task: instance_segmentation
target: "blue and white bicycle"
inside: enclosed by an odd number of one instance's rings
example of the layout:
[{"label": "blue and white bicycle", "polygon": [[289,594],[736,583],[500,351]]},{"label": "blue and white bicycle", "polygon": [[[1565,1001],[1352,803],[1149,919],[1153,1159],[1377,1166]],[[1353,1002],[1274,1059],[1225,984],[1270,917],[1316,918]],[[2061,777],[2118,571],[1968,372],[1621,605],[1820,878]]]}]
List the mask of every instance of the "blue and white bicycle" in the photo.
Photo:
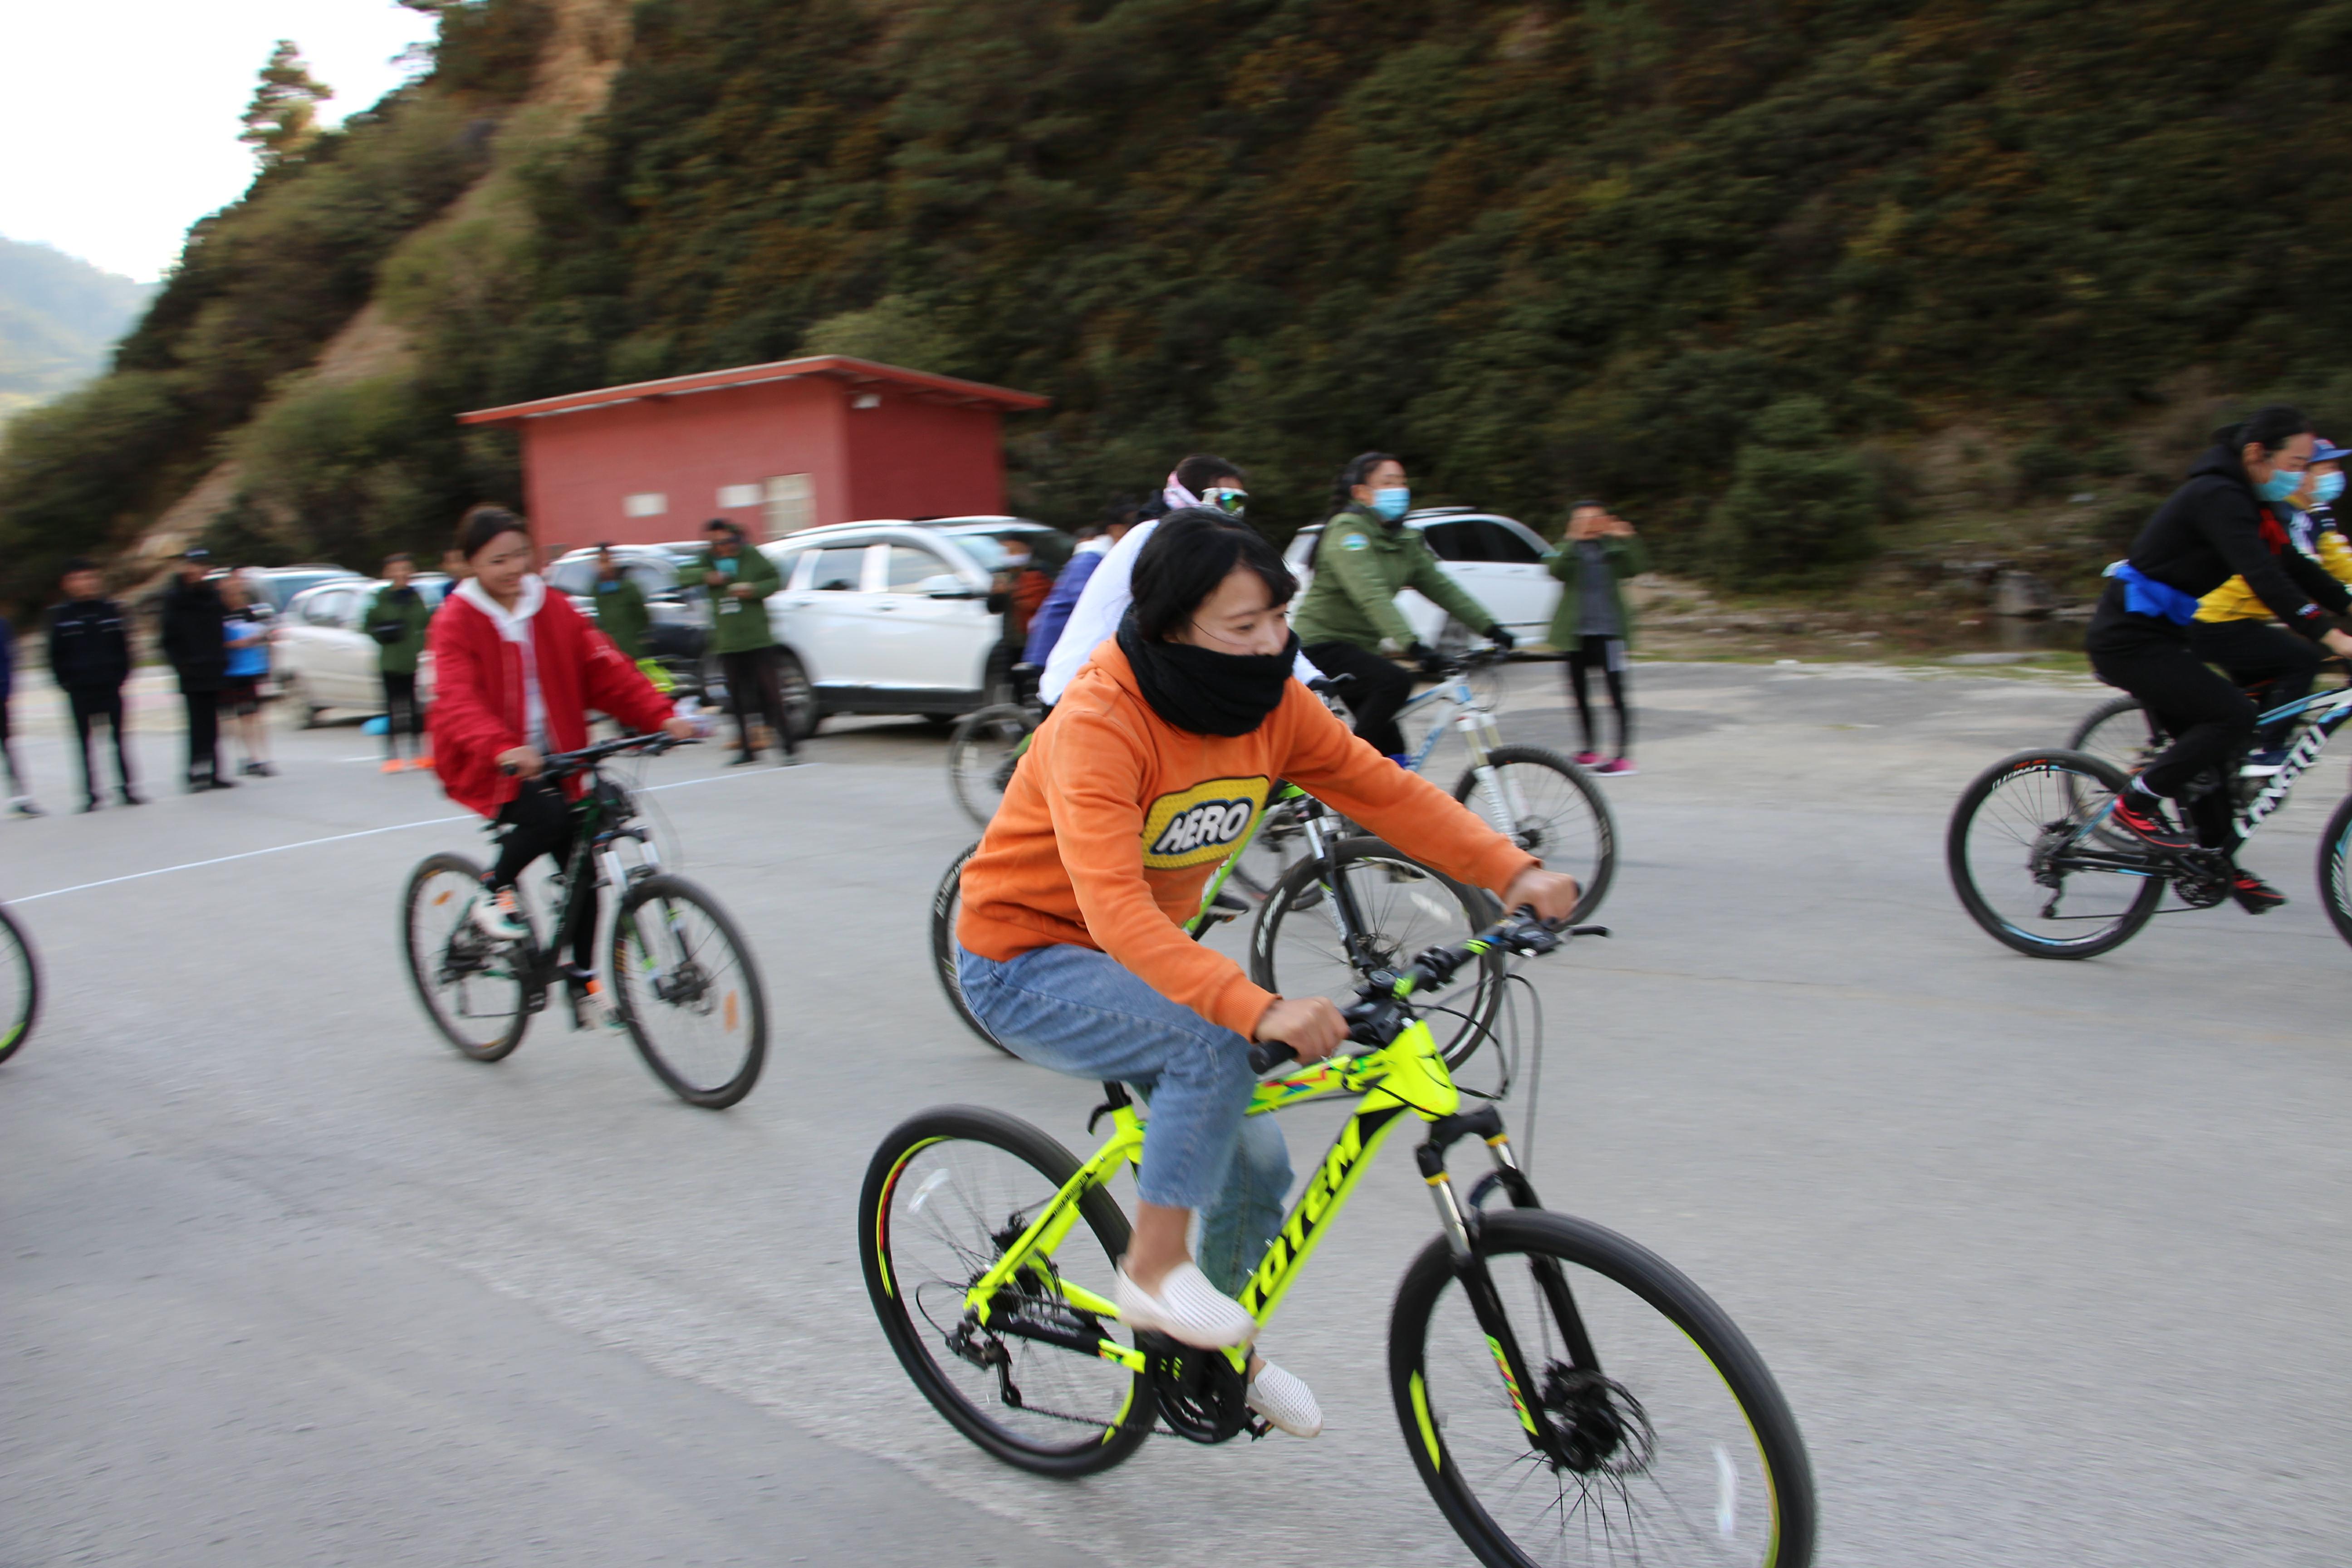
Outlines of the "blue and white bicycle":
[{"label": "blue and white bicycle", "polygon": [[[2084,958],[2108,952],[2128,940],[2158,913],[2213,907],[2229,896],[2230,859],[2214,849],[2159,852],[2105,822],[2116,794],[2172,738],[2136,698],[2119,697],[2101,705],[2075,728],[2066,747],[2021,752],[1991,766],[1962,794],[1948,833],[1948,866],[1961,903],[1990,936],[2017,951],[2039,957]],[[2262,713],[2263,725],[2294,721],[2283,763],[2273,771],[2232,762],[2226,781],[2208,777],[2208,786],[2231,792],[2234,854],[2287,801],[2296,781],[2315,764],[2336,730],[2352,719],[2352,687],[2325,690]],[[2338,805],[2322,836],[2316,873],[2321,897],[2339,934],[2352,943],[2352,795]],[[2168,887],[2177,902],[2163,908]]]}]

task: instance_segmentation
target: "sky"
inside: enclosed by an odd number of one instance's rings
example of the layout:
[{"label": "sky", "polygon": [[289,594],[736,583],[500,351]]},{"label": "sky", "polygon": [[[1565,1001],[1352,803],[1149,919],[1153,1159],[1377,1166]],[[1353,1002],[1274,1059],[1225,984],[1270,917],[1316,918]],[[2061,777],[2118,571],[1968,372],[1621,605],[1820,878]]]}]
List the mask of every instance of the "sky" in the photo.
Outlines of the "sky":
[{"label": "sky", "polygon": [[0,3],[0,237],[43,243],[141,282],[156,280],[175,260],[189,225],[241,196],[255,171],[252,151],[237,139],[258,71],[279,37],[296,41],[313,76],[336,90],[320,112],[329,125],[366,108],[403,81],[414,68],[391,63],[409,45],[432,37],[433,19],[387,0],[68,0],[64,4]]}]

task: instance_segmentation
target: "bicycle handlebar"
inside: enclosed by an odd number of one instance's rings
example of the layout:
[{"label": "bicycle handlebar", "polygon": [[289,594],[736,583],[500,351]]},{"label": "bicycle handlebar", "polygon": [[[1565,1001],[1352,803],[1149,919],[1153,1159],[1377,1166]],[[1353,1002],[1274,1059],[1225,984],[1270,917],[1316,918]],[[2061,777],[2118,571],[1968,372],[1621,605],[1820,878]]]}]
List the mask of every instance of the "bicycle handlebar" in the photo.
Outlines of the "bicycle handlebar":
[{"label": "bicycle handlebar", "polygon": [[[571,752],[544,755],[539,776],[555,782],[593,767],[607,758],[627,751],[642,751],[646,756],[657,756],[677,746],[699,743],[690,740],[682,740],[657,731],[644,734],[624,736]],[[513,777],[519,771],[511,764],[500,764],[501,773]]]},{"label": "bicycle handlebar", "polygon": [[[1359,1043],[1385,1044],[1385,1039],[1372,1039],[1391,1019],[1407,1016],[1408,995],[1444,985],[1462,966],[1498,947],[1526,958],[1554,952],[1573,937],[1610,936],[1609,927],[1599,925],[1560,926],[1540,920],[1530,907],[1523,906],[1503,920],[1459,944],[1432,946],[1417,956],[1402,973],[1386,981],[1368,980],[1358,986],[1357,1001],[1341,1011],[1350,1026],[1349,1039]],[[1249,1061],[1254,1075],[1261,1076],[1282,1063],[1297,1059],[1288,1043],[1265,1040],[1250,1047]]]}]

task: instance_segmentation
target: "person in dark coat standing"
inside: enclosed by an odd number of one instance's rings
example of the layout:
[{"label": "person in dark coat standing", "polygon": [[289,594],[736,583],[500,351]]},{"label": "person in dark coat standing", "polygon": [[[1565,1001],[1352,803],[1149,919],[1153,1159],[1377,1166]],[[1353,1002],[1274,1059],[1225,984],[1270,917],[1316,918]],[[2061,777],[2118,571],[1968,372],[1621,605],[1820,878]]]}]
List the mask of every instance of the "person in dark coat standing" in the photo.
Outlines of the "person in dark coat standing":
[{"label": "person in dark coat standing", "polygon": [[160,647],[176,672],[186,711],[188,746],[184,786],[190,793],[234,787],[232,781],[219,775],[217,754],[217,709],[226,668],[226,607],[217,589],[207,578],[211,563],[210,552],[199,546],[186,552],[177,565],[176,579],[163,597]]},{"label": "person in dark coat standing", "polygon": [[134,789],[125,739],[123,688],[132,667],[126,614],[120,605],[103,595],[101,575],[92,562],[79,558],[69,561],[60,581],[68,600],[52,613],[47,647],[51,678],[67,697],[78,742],[85,795],[82,812],[96,811],[101,802],[89,750],[93,721],[102,718],[108,724],[115,751],[119,798],[125,806],[144,804]]},{"label": "person in dark coat standing", "polygon": [[5,617],[0,616],[0,762],[8,774],[11,795],[7,807],[12,815],[34,818],[43,815],[25,786],[12,750],[9,717],[9,709],[13,688],[14,662],[14,629]]}]

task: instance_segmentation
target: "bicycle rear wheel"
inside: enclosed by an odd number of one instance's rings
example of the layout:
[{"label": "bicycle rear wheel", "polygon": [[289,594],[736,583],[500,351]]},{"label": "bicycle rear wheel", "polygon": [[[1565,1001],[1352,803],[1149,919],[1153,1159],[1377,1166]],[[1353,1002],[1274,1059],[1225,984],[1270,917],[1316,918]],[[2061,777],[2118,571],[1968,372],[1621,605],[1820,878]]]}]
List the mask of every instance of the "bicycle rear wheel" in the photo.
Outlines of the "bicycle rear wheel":
[{"label": "bicycle rear wheel", "polygon": [[974,1015],[961,991],[958,965],[959,944],[955,933],[961,905],[961,879],[964,866],[979,847],[977,842],[959,854],[934,891],[930,925],[930,944],[934,971],[955,1015],[972,1033],[999,1050],[1012,1054]]},{"label": "bicycle rear wheel", "polygon": [[963,812],[983,830],[991,822],[1035,722],[1031,710],[1018,704],[1000,704],[978,709],[959,722],[950,741],[947,763],[951,792]]},{"label": "bicycle rear wheel", "polygon": [[1570,919],[1586,920],[1600,907],[1614,874],[1614,823],[1602,793],[1582,768],[1558,753],[1542,748],[1513,745],[1492,749],[1485,767],[1468,768],[1454,786],[1454,798],[1468,805],[1488,824],[1544,861],[1545,868],[1575,876],[1581,896]]},{"label": "bicycle rear wheel", "polygon": [[[1115,1320],[1099,1319],[1070,1304],[1065,1280],[1108,1298],[1129,1237],[1127,1221],[1108,1192],[1095,1188],[1079,1204],[1081,1220],[1050,1258],[1040,1258],[997,1297],[987,1325],[966,1310],[964,1295],[1080,1167],[1075,1155],[1038,1129],[989,1110],[952,1106],[919,1113],[890,1132],[869,1163],[857,1210],[861,1260],[870,1300],[895,1353],[920,1392],[950,1424],[990,1454],[1025,1470],[1063,1479],[1095,1473],[1124,1460],[1150,1433],[1155,1405],[1145,1376],[1079,1346],[1108,1339],[1131,1347],[1134,1337]],[[1014,1324],[1068,1338],[1069,1346],[1004,1331]]]},{"label": "bicycle rear wheel", "polygon": [[541,999],[541,985],[531,975],[530,955],[520,945],[496,942],[472,924],[472,911],[485,895],[480,867],[457,854],[436,854],[421,862],[411,876],[403,908],[403,940],[413,983],[431,1019],[454,1047],[476,1061],[499,1061],[518,1046]]},{"label": "bicycle rear wheel", "polygon": [[2136,934],[2155,913],[2168,884],[2165,868],[2136,839],[2116,827],[2101,826],[2114,797],[2129,781],[2118,768],[2085,752],[2053,749],[2021,752],[1992,765],[1969,786],[1956,805],[1948,834],[1948,867],[1956,891],[1966,910],[1989,934],[2017,952],[2045,958],[2086,958],[2110,951]]},{"label": "bicycle rear wheel", "polygon": [[2170,744],[2172,737],[2136,697],[2126,695],[2111,699],[2093,710],[2072,731],[2065,748],[2097,757],[2128,776],[2145,767],[2153,757]]},{"label": "bicycle rear wheel", "polygon": [[[1610,1563],[1661,1568],[1692,1564],[1808,1568],[1814,1541],[1815,1502],[1808,1458],[1796,1422],[1760,1357],[1722,1310],[1664,1258],[1591,1222],[1534,1209],[1488,1214],[1475,1241],[1503,1322],[1483,1322],[1472,1305],[1469,1278],[1444,1238],[1432,1242],[1408,1271],[1392,1312],[1390,1350],[1392,1394],[1412,1459],[1443,1513],[1478,1560],[1496,1568]],[[1560,1455],[1537,1444],[1518,1411],[1522,1398],[1539,1408],[1562,1436]],[[1513,1387],[1497,1339],[1515,1344],[1532,1386]]]},{"label": "bicycle rear wheel", "polygon": [[681,878],[663,872],[635,882],[619,903],[611,935],[610,962],[617,1013],[647,1066],[665,1085],[688,1103],[708,1109],[724,1109],[742,1100],[756,1083],[764,1062],[766,1030],[763,987],[750,949],[730,918],[708,892]]},{"label": "bicycle rear wheel", "polygon": [[[1250,976],[1255,984],[1286,996],[1325,995],[1344,1005],[1351,1002],[1364,975],[1378,968],[1402,969],[1416,953],[1435,943],[1456,942],[1487,926],[1499,912],[1492,897],[1419,863],[1375,837],[1352,837],[1331,845],[1327,860],[1303,860],[1294,865],[1259,910],[1250,939]],[[1499,950],[1486,955],[1457,976],[1467,984],[1449,994],[1444,1006],[1429,1010],[1426,1019],[1449,1067],[1460,1067],[1485,1038],[1500,1004],[1505,957]],[[1335,884],[1343,881],[1366,928],[1357,932],[1355,955],[1343,934]]]},{"label": "bicycle rear wheel", "polygon": [[1278,886],[1286,871],[1309,851],[1301,809],[1307,804],[1302,800],[1275,800],[1266,806],[1263,824],[1234,864],[1227,886],[1239,888],[1255,900],[1263,900]]},{"label": "bicycle rear wheel", "polygon": [[0,906],[0,1062],[5,1062],[26,1044],[37,1018],[40,998],[40,980],[37,962],[28,937],[5,906]]}]

